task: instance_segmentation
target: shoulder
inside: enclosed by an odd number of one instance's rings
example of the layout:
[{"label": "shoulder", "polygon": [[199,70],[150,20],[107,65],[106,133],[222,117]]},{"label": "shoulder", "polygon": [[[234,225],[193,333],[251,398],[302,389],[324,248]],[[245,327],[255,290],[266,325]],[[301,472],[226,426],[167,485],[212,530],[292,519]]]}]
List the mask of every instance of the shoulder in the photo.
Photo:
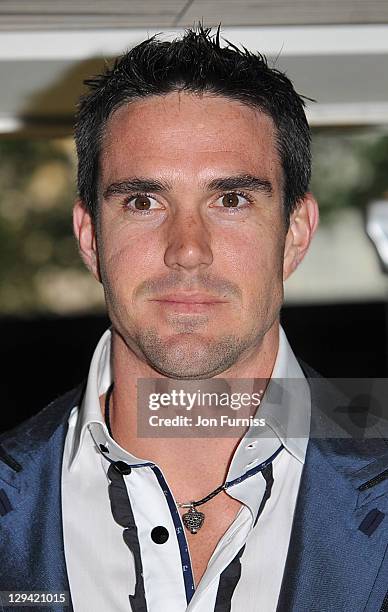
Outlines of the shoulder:
[{"label": "shoulder", "polygon": [[9,431],[4,432],[0,436],[0,459],[10,467],[17,470],[19,461],[25,453],[30,454],[43,446],[60,431],[65,436],[67,429],[67,422],[72,408],[80,404],[84,392],[85,381],[78,386],[62,395],[54,400],[39,412]]},{"label": "shoulder", "polygon": [[383,488],[388,489],[388,418],[384,409],[386,393],[388,389],[388,379],[384,379],[386,383],[381,387],[382,379],[338,378],[326,379],[305,363],[300,362],[310,388],[311,396],[311,420],[309,452],[327,460],[341,472],[349,475],[358,471],[359,486],[377,476]]}]

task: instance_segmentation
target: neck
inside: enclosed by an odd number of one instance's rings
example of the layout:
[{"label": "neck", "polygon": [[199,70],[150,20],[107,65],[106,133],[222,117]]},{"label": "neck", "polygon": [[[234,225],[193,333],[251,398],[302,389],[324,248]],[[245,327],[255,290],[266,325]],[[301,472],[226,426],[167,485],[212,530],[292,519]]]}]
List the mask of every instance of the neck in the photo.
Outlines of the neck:
[{"label": "neck", "polygon": [[[191,436],[171,437],[160,437],[156,432],[154,437],[138,437],[138,399],[138,379],[148,379],[150,383],[160,385],[164,392],[169,391],[172,381],[158,373],[145,362],[141,361],[127,346],[122,338],[112,330],[112,362],[113,378],[115,383],[110,406],[110,422],[114,438],[119,445],[137,457],[154,462],[161,467],[168,481],[182,481],[182,474],[191,487],[186,496],[190,497],[197,484],[199,494],[217,486],[225,479],[231,458],[243,434],[237,434],[233,437],[196,437]],[[229,393],[241,392],[241,379],[245,379],[243,393],[251,393],[255,391],[253,379],[268,380],[271,375],[277,354],[279,339],[279,325],[277,321],[267,333],[258,347],[227,371],[207,381],[182,381],[182,387],[193,390],[200,388],[202,392],[211,391],[217,383],[217,379],[227,379]],[[104,395],[101,399],[101,408],[104,413]],[[201,490],[205,473],[207,482]],[[210,474],[208,469],[210,462],[213,466]],[[184,490],[181,495],[185,498]]]}]

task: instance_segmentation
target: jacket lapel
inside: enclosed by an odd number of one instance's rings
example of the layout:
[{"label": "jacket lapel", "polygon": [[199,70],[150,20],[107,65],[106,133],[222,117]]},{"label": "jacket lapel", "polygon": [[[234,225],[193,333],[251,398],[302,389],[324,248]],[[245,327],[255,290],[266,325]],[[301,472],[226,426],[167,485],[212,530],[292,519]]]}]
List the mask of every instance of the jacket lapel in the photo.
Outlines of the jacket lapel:
[{"label": "jacket lapel", "polygon": [[[388,446],[382,438],[356,439],[340,437],[334,427],[331,432],[332,437],[311,437],[308,444],[305,462],[295,511],[290,543],[278,605],[277,612],[338,612],[380,612],[387,591],[388,561]],[[318,398],[310,381],[312,396],[312,429],[327,419],[322,406],[322,393]],[[336,401],[330,393],[325,401]],[[328,428],[334,424],[328,421]]]},{"label": "jacket lapel", "polygon": [[[67,428],[67,422],[71,409],[81,401],[81,387],[55,401],[37,415],[20,426],[15,436],[11,432],[1,437],[0,466],[0,546],[1,554],[0,591],[45,591],[59,593],[67,592],[70,601],[69,587],[64,554],[61,503],[61,476],[63,451]],[[69,607],[55,606],[56,611],[72,611],[71,600]]]}]

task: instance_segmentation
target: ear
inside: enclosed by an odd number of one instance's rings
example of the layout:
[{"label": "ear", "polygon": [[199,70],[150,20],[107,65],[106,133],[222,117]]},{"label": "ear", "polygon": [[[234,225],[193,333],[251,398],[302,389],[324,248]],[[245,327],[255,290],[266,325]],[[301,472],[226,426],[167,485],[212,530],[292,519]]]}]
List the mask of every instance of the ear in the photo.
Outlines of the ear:
[{"label": "ear", "polygon": [[99,267],[97,244],[95,226],[90,213],[87,207],[81,200],[77,200],[74,206],[73,213],[73,230],[78,243],[80,254],[86,266],[98,281],[101,282]]},{"label": "ear", "polygon": [[298,203],[297,207],[291,215],[289,227],[286,238],[285,245],[283,269],[283,279],[286,280],[294,271],[307,253],[313,236],[317,228],[319,219],[319,213],[318,204],[311,193],[307,193],[302,200]]}]

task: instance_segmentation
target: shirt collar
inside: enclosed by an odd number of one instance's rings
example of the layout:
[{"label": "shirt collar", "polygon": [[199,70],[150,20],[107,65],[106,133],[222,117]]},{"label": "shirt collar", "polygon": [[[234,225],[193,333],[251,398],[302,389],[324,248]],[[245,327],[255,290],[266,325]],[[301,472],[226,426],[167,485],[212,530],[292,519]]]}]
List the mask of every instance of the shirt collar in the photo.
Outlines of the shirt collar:
[{"label": "shirt collar", "polygon": [[266,425],[270,427],[279,438],[287,450],[302,463],[304,462],[310,430],[311,408],[311,399],[310,388],[303,372],[293,352],[283,329],[280,326],[279,348],[271,379],[258,412],[266,420]]},{"label": "shirt collar", "polygon": [[[227,480],[233,480],[246,471],[247,467],[253,467],[268,458],[281,443],[297,459],[303,464],[309,435],[311,404],[309,387],[282,328],[280,326],[279,347],[271,379],[256,415],[265,419],[265,427],[255,428],[251,426],[238,445],[229,469]],[[109,328],[101,338],[96,348],[91,362],[85,394],[77,418],[69,464],[69,470],[74,465],[81,451],[87,427],[97,446],[102,444],[109,447],[109,453],[112,459],[125,461],[131,464],[141,464],[150,462],[136,457],[121,447],[110,437],[101,412],[99,397],[106,392],[112,382],[111,351],[111,332]]]}]

